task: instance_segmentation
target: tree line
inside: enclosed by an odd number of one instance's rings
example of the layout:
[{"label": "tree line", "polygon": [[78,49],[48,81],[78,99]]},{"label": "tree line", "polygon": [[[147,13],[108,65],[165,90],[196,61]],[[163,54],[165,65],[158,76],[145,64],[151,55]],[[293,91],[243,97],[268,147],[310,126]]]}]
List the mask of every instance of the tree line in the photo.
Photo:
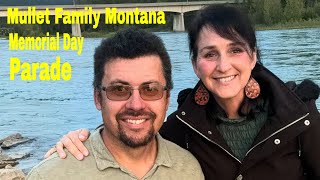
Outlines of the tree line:
[{"label": "tree line", "polygon": [[[238,0],[239,3],[235,5],[239,6],[247,11],[253,22],[256,24],[269,26],[274,24],[296,22],[308,21],[312,20],[320,22],[320,0]],[[39,36],[44,35],[47,31],[51,34],[55,34],[55,32],[64,32],[71,33],[71,26],[62,24],[54,25],[6,25],[6,18],[0,18],[0,35],[6,35],[9,31],[18,33],[22,36]],[[93,29],[91,25],[80,25],[84,35],[87,33],[95,34],[113,32],[129,26],[138,26],[136,27],[160,31],[169,31],[172,29],[173,19],[173,13],[166,13],[166,25],[106,25],[104,22],[104,16],[103,14],[98,29]],[[73,0],[77,4],[99,4],[122,3],[139,3],[172,2],[186,2],[186,0]],[[184,14],[186,28],[196,12],[189,12]],[[5,32],[5,34],[1,34],[1,32]]]},{"label": "tree line", "polygon": [[279,23],[284,22],[301,21],[315,19],[320,19],[320,0],[245,0],[245,7],[248,11],[248,12],[252,19],[255,24],[259,24],[270,25]]}]

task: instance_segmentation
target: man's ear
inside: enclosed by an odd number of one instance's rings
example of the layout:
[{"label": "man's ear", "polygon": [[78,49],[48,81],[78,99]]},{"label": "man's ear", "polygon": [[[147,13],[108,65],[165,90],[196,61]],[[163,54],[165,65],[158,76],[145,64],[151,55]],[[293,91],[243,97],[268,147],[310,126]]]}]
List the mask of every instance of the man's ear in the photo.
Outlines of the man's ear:
[{"label": "man's ear", "polygon": [[94,99],[95,105],[98,110],[101,110],[102,108],[101,104],[102,102],[101,92],[95,89],[94,90]]},{"label": "man's ear", "polygon": [[170,91],[167,91],[166,104],[166,112],[168,110],[170,102],[170,95],[171,95]]}]

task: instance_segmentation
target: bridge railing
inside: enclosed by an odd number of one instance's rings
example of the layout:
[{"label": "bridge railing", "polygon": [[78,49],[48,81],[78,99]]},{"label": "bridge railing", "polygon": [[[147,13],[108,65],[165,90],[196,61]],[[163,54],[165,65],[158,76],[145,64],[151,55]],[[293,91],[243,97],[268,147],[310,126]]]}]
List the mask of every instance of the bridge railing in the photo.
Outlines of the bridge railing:
[{"label": "bridge railing", "polygon": [[[167,2],[147,3],[135,3],[115,4],[85,4],[65,5],[31,5],[37,7],[37,9],[41,10],[42,9],[51,8],[62,7],[67,9],[70,8],[82,8],[90,6],[91,7],[95,8],[99,8],[110,7],[110,8],[115,7],[146,7],[155,6],[159,7],[168,6],[180,6],[182,5],[189,6],[202,4],[201,5],[215,4],[224,3],[241,3],[244,1],[242,0],[214,0],[210,1],[201,1],[173,2]],[[21,9],[28,9],[26,8],[30,6],[0,6],[0,10],[5,10],[10,7],[10,8],[15,7]]]}]

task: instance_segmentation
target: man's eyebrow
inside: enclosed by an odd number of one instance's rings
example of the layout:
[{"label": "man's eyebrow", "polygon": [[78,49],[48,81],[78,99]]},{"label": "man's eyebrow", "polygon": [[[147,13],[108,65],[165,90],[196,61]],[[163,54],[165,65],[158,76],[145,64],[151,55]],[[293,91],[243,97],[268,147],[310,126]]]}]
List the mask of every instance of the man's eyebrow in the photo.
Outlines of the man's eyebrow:
[{"label": "man's eyebrow", "polygon": [[[117,79],[112,81],[108,84],[112,85],[117,84],[130,85],[130,83],[122,80]],[[160,82],[155,80],[152,80],[144,82],[141,84],[147,84],[156,83],[160,83]]]},{"label": "man's eyebrow", "polygon": [[144,82],[141,84],[146,84],[157,83],[161,83],[159,81],[151,80],[149,81]]},{"label": "man's eyebrow", "polygon": [[122,80],[116,79],[114,80],[109,83],[111,85],[118,84],[131,85],[127,82]]}]

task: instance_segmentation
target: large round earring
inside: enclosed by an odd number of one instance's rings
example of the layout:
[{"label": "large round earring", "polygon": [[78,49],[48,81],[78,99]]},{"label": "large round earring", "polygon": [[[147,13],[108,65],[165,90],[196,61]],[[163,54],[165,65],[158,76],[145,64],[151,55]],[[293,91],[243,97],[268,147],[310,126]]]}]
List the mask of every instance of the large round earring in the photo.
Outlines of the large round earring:
[{"label": "large round earring", "polygon": [[205,88],[203,84],[201,84],[196,91],[194,98],[195,98],[195,102],[199,105],[206,105],[208,103],[209,99],[209,93],[206,88]]},{"label": "large round earring", "polygon": [[259,96],[261,89],[260,91],[260,87],[257,81],[252,77],[251,76],[246,86],[245,87],[245,93],[248,98],[253,99],[257,98]]}]

